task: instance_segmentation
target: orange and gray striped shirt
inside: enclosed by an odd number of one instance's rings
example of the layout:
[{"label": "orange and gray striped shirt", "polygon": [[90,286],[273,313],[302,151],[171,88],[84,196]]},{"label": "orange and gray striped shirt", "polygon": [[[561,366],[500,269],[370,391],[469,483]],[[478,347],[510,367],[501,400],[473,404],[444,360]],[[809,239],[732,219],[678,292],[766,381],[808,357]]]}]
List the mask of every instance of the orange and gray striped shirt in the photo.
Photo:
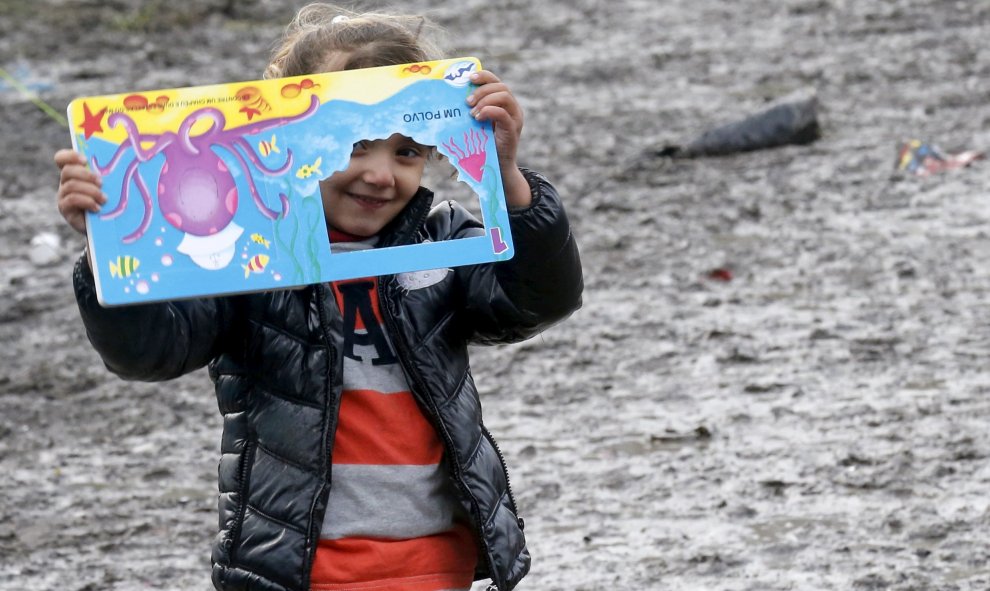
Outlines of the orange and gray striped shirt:
[{"label": "orange and gray striped shirt", "polygon": [[[311,591],[432,591],[470,589],[478,555],[472,533],[461,517],[443,458],[443,445],[416,402],[382,323],[375,277],[337,282],[331,285],[344,321],[343,390],[332,458],[332,486],[311,576]],[[341,245],[353,250],[370,246],[365,242],[335,243],[335,253]]]}]

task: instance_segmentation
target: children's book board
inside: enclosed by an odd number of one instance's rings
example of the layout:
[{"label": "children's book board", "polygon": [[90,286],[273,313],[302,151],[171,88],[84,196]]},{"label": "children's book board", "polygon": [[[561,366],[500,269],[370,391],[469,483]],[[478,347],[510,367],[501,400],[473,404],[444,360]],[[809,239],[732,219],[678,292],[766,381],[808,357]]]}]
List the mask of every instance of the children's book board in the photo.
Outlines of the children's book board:
[{"label": "children's book board", "polygon": [[[99,213],[87,213],[87,231],[99,301],[109,306],[287,288],[349,278],[440,269],[510,259],[513,248],[491,124],[475,121],[465,101],[472,88],[468,77],[481,68],[478,60],[471,57],[287,78],[81,98],[68,105],[74,147],[103,178],[103,191],[110,197]],[[458,240],[331,254],[318,181],[347,167],[354,142],[387,138],[397,132],[438,150],[456,169],[459,177],[478,197],[486,234]]]}]

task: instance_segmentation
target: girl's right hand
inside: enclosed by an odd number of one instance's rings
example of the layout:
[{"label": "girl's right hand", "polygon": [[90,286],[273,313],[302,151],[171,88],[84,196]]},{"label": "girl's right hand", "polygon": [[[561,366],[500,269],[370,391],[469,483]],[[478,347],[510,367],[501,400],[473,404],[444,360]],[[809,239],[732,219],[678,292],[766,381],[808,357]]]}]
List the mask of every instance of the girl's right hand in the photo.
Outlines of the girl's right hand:
[{"label": "girl's right hand", "polygon": [[62,149],[55,154],[54,160],[61,172],[57,198],[58,211],[71,227],[81,234],[86,235],[85,212],[99,212],[101,206],[106,203],[108,197],[101,191],[102,180],[98,174],[90,170],[84,157],[76,151],[69,149]]}]

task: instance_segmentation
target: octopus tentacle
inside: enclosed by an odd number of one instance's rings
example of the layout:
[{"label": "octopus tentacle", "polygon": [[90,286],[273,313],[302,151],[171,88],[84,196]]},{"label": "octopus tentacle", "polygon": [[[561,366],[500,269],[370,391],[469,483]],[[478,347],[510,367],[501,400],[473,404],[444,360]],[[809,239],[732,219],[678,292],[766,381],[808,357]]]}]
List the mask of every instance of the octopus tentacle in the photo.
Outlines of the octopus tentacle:
[{"label": "octopus tentacle", "polygon": [[[253,200],[256,206],[263,215],[269,219],[275,220],[286,213],[287,209],[287,199],[282,199],[283,209],[281,213],[271,209],[264,203],[260,195],[252,177],[249,173],[244,176],[247,183]],[[231,152],[238,161],[243,170],[247,171],[250,170],[247,162],[238,150],[231,150]]]},{"label": "octopus tentacle", "polygon": [[206,118],[212,120],[213,126],[196,138],[206,139],[209,143],[213,143],[214,136],[223,135],[222,131],[226,123],[225,117],[221,111],[215,108],[207,107],[190,114],[182,123],[177,132],[178,137],[183,147],[189,154],[196,155],[200,154],[200,149],[193,144],[190,134],[192,126],[202,119]]},{"label": "octopus tentacle", "polygon": [[[137,160],[132,160],[125,171],[122,188],[120,201],[114,209],[100,215],[100,219],[107,220],[116,218],[123,213],[126,208],[130,189],[130,181],[136,171],[139,161]],[[94,162],[95,165],[95,157]]]},{"label": "octopus tentacle", "polygon": [[101,215],[100,218],[105,220],[116,218],[125,211],[130,192],[130,183],[133,178],[144,201],[145,209],[141,222],[136,230],[130,234],[122,238],[122,242],[127,243],[133,242],[142,236],[150,225],[152,214],[152,204],[149,191],[140,175],[136,173],[140,160],[132,160],[125,171],[120,202],[113,210]]},{"label": "octopus tentacle", "polygon": [[143,199],[145,207],[143,216],[141,222],[136,230],[121,239],[123,243],[128,244],[135,241],[144,235],[150,225],[153,211],[153,206],[150,193],[141,176],[136,174],[134,177],[135,183],[138,187]]},{"label": "octopus tentacle", "polygon": [[315,114],[320,105],[319,98],[315,95],[311,96],[310,104],[301,114],[271,119],[239,127],[232,130],[227,130],[224,135],[236,131],[238,135],[252,135],[278,127],[290,123],[301,121]]},{"label": "octopus tentacle", "polygon": [[[127,139],[117,149],[107,164],[101,166],[94,156],[91,161],[100,174],[107,174],[115,168],[128,148],[133,148],[137,159],[144,162],[149,160],[157,155],[175,140],[174,134],[169,133],[163,134],[141,134],[137,129],[133,121],[127,116],[122,113],[114,113],[108,120],[108,125],[112,127],[123,126],[127,134]],[[142,148],[141,142],[154,141],[155,143],[152,147],[146,150]]]},{"label": "octopus tentacle", "polygon": [[276,176],[284,174],[291,168],[292,162],[292,153],[291,149],[286,149],[286,160],[284,165],[276,169],[269,168],[264,164],[244,138],[236,137],[231,140],[232,145],[240,147],[251,162],[257,169],[266,174]]}]

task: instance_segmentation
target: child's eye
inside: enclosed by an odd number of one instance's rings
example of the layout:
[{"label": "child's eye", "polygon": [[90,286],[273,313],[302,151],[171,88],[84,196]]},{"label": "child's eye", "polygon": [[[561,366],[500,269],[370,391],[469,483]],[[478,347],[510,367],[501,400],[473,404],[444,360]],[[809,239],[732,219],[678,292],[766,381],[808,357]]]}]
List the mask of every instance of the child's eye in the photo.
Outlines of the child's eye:
[{"label": "child's eye", "polygon": [[406,158],[417,158],[421,156],[423,152],[419,147],[409,146],[404,147],[400,148],[396,152],[398,156]]},{"label": "child's eye", "polygon": [[352,152],[365,151],[368,149],[368,144],[367,140],[361,140],[354,143],[352,147]]}]

